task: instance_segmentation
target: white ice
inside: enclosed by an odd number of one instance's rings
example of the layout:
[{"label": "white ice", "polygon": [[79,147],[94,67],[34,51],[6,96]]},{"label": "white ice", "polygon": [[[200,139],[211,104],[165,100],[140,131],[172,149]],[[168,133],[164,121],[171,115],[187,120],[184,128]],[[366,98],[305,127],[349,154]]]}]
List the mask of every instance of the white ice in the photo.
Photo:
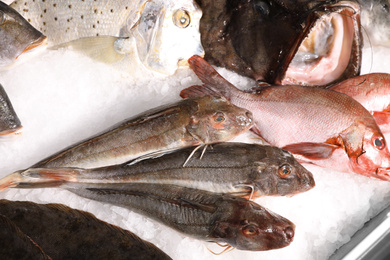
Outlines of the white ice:
[{"label": "white ice", "polygon": [[[14,171],[25,168],[67,146],[101,131],[122,120],[154,107],[180,100],[179,93],[181,89],[200,82],[189,68],[180,70],[174,75],[169,77],[162,77],[142,71],[134,75],[97,62],[70,51],[46,51],[6,71],[0,71],[0,83],[4,86],[24,127],[22,135],[16,138],[0,141],[0,178]],[[99,218],[129,230],[159,247],[174,259],[261,259],[318,260],[327,259],[338,247],[347,242],[350,238],[368,219],[376,214],[388,204],[390,193],[390,183],[372,179],[363,176],[336,172],[305,164],[315,175],[316,187],[308,192],[292,197],[268,197],[255,200],[260,204],[296,223],[296,232],[294,241],[286,248],[262,252],[251,252],[235,250],[218,257],[209,252],[207,247],[217,252],[223,249],[213,244],[189,238],[154,221],[126,209],[82,198],[62,189],[13,189],[0,193],[0,197],[12,200],[26,200],[42,203],[62,203],[75,208],[91,212]],[[389,72],[390,49],[381,48],[370,49],[364,48],[363,73],[374,72]],[[244,87],[253,82],[224,69],[217,69],[220,73],[237,86]],[[250,141],[247,137],[243,136],[239,140]]]}]

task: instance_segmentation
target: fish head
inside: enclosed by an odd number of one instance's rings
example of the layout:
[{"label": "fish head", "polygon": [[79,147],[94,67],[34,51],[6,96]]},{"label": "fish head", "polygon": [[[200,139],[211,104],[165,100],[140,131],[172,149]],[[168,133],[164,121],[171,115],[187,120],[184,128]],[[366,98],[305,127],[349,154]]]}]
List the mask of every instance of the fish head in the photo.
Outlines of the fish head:
[{"label": "fish head", "polygon": [[141,15],[140,21],[132,33],[135,37],[138,56],[144,66],[158,72],[170,75],[175,73],[179,66],[184,65],[188,65],[187,61],[192,55],[204,56],[204,51],[200,41],[199,22],[203,12],[193,1],[179,0],[162,1],[160,0],[151,0],[146,3]]},{"label": "fish head", "polygon": [[203,46],[206,50],[205,59],[214,65],[227,68],[260,81],[276,84],[324,85],[356,75],[360,72],[361,60],[361,51],[360,10],[359,5],[351,1],[320,1],[265,0],[238,0],[234,1],[222,0],[199,0],[204,13],[200,27]]},{"label": "fish head", "polygon": [[230,245],[235,248],[242,250],[261,251],[281,248],[289,245],[294,238],[295,226],[291,221],[253,202],[244,199],[240,201],[231,213],[225,215],[223,221],[216,221],[216,225],[212,233],[212,237],[221,238]]},{"label": "fish head", "polygon": [[0,67],[4,67],[12,64],[17,58],[23,54],[28,52],[33,49],[35,50],[40,46],[45,46],[47,41],[45,36],[37,30],[30,24],[18,13],[13,9],[7,5],[0,1]]},{"label": "fish head", "polygon": [[227,141],[248,130],[253,126],[254,122],[252,113],[246,109],[238,107],[232,104],[223,97],[204,96],[199,98],[194,99],[197,104],[197,110],[191,117],[190,123],[187,129],[191,135],[199,139],[205,144]]},{"label": "fish head", "polygon": [[270,146],[266,146],[266,151],[267,155],[259,161],[256,162],[256,167],[254,168],[253,181],[256,187],[259,191],[259,195],[273,195],[290,196],[310,190],[315,186],[315,182],[312,173],[303,167],[294,157],[290,152],[281,149],[277,147]]}]

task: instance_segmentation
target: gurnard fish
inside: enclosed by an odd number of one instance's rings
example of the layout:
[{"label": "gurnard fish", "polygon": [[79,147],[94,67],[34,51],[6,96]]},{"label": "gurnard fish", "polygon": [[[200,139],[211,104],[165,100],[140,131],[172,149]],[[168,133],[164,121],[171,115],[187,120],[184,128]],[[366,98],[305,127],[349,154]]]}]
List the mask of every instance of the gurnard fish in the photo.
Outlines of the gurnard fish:
[{"label": "gurnard fish", "polygon": [[[252,129],[266,141],[271,144],[282,148],[291,152],[295,155],[300,155],[313,164],[330,166],[337,170],[357,173],[382,180],[390,180],[390,156],[385,139],[374,118],[364,107],[355,100],[347,95],[326,89],[292,85],[282,86],[274,86],[259,88],[250,92],[244,92],[238,89],[218,74],[213,67],[200,57],[192,57],[189,61],[191,67],[204,84],[203,86],[193,86],[180,92],[182,97],[190,97],[206,95],[224,96],[235,105],[248,109],[253,113],[255,125]],[[327,164],[328,160],[336,160],[331,165]]]},{"label": "gurnard fish", "polygon": [[1,84],[0,85],[0,137],[7,135],[20,133],[22,126],[17,114],[16,114],[9,98]]},{"label": "gurnard fish", "polygon": [[294,236],[295,225],[288,220],[249,200],[227,194],[215,193],[180,186],[164,184],[133,183],[119,184],[88,184],[68,183],[68,190],[83,197],[127,208],[160,222],[186,235],[197,239],[220,243],[226,243],[231,247],[241,250],[251,250],[255,251],[281,248],[290,244]]},{"label": "gurnard fish", "polygon": [[370,44],[388,47],[390,46],[390,30],[389,32],[390,24],[389,16],[390,14],[390,0],[358,0],[361,6],[361,24],[364,29],[364,33],[368,35],[369,39],[366,44]]},{"label": "gurnard fish", "polygon": [[255,198],[261,196],[282,196],[286,195],[291,196],[308,190],[314,187],[315,183],[312,174],[297,162],[290,153],[274,146],[228,142],[212,145],[212,149],[208,149],[200,160],[200,151],[192,156],[184,168],[183,164],[192,152],[194,148],[187,148],[168,153],[160,157],[141,161],[133,164],[129,163],[92,169],[70,168],[32,168],[14,173],[0,180],[0,191],[9,187],[24,188],[35,188],[53,186],[60,186],[67,182],[73,182],[86,184],[91,183],[137,183],[170,184],[210,191],[211,192],[229,193],[233,195],[249,198]]},{"label": "gurnard fish", "polygon": [[[16,201],[0,200],[0,225],[7,228],[9,233],[12,229],[18,232],[10,235],[8,238],[2,241],[0,248],[0,253],[1,259],[171,259],[168,255],[152,244],[143,240],[129,231],[107,223],[98,219],[92,214],[84,211],[73,209],[61,204],[40,204],[24,201]],[[18,240],[27,240],[23,243],[29,242],[26,238],[27,237],[32,245],[27,244],[30,248],[23,247],[23,244],[9,243],[11,238]],[[28,253],[34,253],[36,257],[29,257],[23,252],[18,250],[24,250]],[[41,255],[37,250],[34,246],[41,250]],[[2,228],[0,233],[7,231]],[[20,257],[11,257],[20,255]]]},{"label": "gurnard fish", "polygon": [[253,124],[252,115],[248,110],[236,107],[224,98],[208,97],[183,100],[176,103],[149,111],[113,126],[104,132],[73,145],[37,163],[32,167],[72,167],[93,168],[123,163],[140,156],[159,151],[226,141],[248,130]]},{"label": "gurnard fish", "polygon": [[15,64],[15,61],[21,56],[27,56],[27,53],[33,53],[44,48],[37,48],[40,47],[46,46],[46,37],[25,20],[20,14],[6,4],[0,1],[0,68],[5,68]]},{"label": "gurnard fish", "polygon": [[286,0],[197,0],[203,12],[200,27],[202,44],[205,50],[205,58],[210,64],[226,68],[259,81],[267,82],[272,84],[325,85],[358,75],[360,74],[362,39],[360,25],[360,9],[358,3],[351,1],[322,1],[302,0],[298,1]]},{"label": "gurnard fish", "polygon": [[383,133],[390,133],[390,74],[384,73],[372,73],[369,74],[358,76],[344,81],[330,87],[329,89],[345,94],[355,99],[361,104],[372,114]]},{"label": "gurnard fish", "polygon": [[23,1],[17,0],[10,5],[24,17],[36,28],[46,34],[50,46],[69,47],[80,51],[97,60],[109,63],[119,62],[127,53],[131,62],[138,58],[144,66],[152,70],[167,74],[173,74],[191,55],[203,55],[204,51],[200,41],[199,23],[202,13],[197,4],[190,0],[122,0],[118,1],[106,0],[62,0],[41,1],[29,0]]}]

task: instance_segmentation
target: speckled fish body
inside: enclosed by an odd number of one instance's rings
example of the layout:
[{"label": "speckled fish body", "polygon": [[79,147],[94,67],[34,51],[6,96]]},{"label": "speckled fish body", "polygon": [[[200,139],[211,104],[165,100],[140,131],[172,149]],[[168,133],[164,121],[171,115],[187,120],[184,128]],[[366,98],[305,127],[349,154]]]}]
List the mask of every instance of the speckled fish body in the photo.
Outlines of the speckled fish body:
[{"label": "speckled fish body", "polygon": [[13,134],[17,133],[21,131],[22,127],[21,123],[15,111],[14,110],[10,100],[9,100],[8,96],[5,91],[1,84],[0,85],[0,137],[6,135]]},{"label": "speckled fish body", "polygon": [[72,167],[93,168],[123,163],[139,156],[163,150],[177,149],[184,147],[226,141],[247,130],[253,125],[252,114],[245,109],[239,108],[222,98],[207,97],[185,100],[149,111],[118,124],[100,134],[71,146],[37,163],[32,167]]},{"label": "speckled fish body", "polygon": [[[8,219],[21,232],[27,236],[39,246],[44,253],[51,258],[1,258],[4,259],[113,259],[172,259],[151,243],[143,240],[131,232],[105,222],[98,219],[93,215],[87,212],[73,209],[61,204],[39,204],[31,202],[0,200],[0,215]],[[5,239],[0,247],[5,245]],[[14,247],[17,245],[10,245]]]},{"label": "speckled fish body", "polygon": [[68,183],[70,191],[84,197],[131,209],[146,216],[156,220],[184,234],[195,238],[212,242],[225,243],[232,247],[242,250],[267,250],[285,247],[290,244],[293,238],[295,226],[292,222],[272,212],[249,200],[225,194],[215,193],[173,185],[163,185],[142,183],[112,184],[86,184]]},{"label": "speckled fish body", "polygon": [[209,64],[199,57],[194,57],[189,60],[190,65],[197,75],[205,84],[201,86],[194,86],[182,91],[180,96],[187,97],[213,94],[219,96],[223,96],[238,106],[246,108],[254,114],[255,132],[271,144],[311,159],[315,164],[315,160],[325,160],[330,157],[335,150],[340,149],[345,151],[349,159],[349,168],[353,172],[384,180],[390,180],[390,155],[383,135],[371,114],[360,104],[355,100],[348,96],[331,90],[298,86],[272,86],[261,89],[257,92],[244,92],[238,89],[221,77]]},{"label": "speckled fish body", "polygon": [[192,152],[194,148],[186,148],[155,158],[145,160],[132,164],[124,164],[92,169],[68,168],[34,168],[14,173],[0,181],[1,189],[12,186],[18,188],[44,187],[52,185],[57,186],[63,182],[92,183],[140,183],[171,184],[213,192],[228,193],[239,196],[246,197],[295,195],[313,188],[315,184],[312,174],[299,164],[290,153],[277,147],[252,144],[227,142],[213,145],[207,149],[202,158],[200,159],[201,150],[194,154],[183,168],[183,165]]},{"label": "speckled fish body", "polygon": [[389,18],[390,12],[390,0],[358,0],[361,6],[361,22],[363,27],[368,35],[369,39],[365,44],[370,44],[389,47],[390,45],[390,22]]},{"label": "speckled fish body", "polygon": [[386,73],[373,73],[359,76],[344,81],[330,87],[330,89],[347,95],[355,99],[367,109],[374,117],[382,132],[385,133],[390,133],[390,75]]},{"label": "speckled fish body", "polygon": [[186,60],[193,55],[203,55],[204,51],[200,42],[199,23],[202,13],[199,7],[192,0],[132,0],[128,1],[94,0],[87,0],[83,1],[75,0],[60,1],[56,0],[44,1],[21,1],[17,0],[10,5],[21,13],[29,22],[48,37],[49,44],[53,46],[69,47],[82,52],[95,59],[107,63],[114,63],[123,59],[126,54],[130,54],[131,59],[139,59],[146,68],[166,74],[173,74],[181,64],[180,61]]},{"label": "speckled fish body", "polygon": [[37,47],[46,45],[46,37],[42,33],[38,31],[30,24],[18,13],[13,9],[4,3],[0,1],[0,68],[6,68],[13,64],[21,55],[25,57],[27,52],[34,52],[42,48],[37,48]]},{"label": "speckled fish body", "polygon": [[353,1],[314,1],[303,0],[299,1],[279,0],[260,1],[256,0],[197,0],[203,11],[200,27],[202,43],[205,50],[205,59],[211,64],[232,70],[240,74],[254,78],[255,80],[278,84],[321,85],[325,85],[351,77],[359,74],[361,63],[361,52],[360,9],[358,4]]}]

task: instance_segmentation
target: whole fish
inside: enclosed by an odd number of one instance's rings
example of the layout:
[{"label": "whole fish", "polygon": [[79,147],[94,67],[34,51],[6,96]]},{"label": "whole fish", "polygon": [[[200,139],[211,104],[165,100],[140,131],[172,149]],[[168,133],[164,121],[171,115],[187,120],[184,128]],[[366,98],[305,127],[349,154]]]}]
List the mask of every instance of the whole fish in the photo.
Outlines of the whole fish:
[{"label": "whole fish", "polygon": [[389,17],[390,13],[390,0],[358,0],[361,6],[361,23],[365,33],[368,34],[369,40],[367,43],[377,45],[389,47],[390,45],[390,33],[389,29],[390,25]]},{"label": "whole fish", "polygon": [[290,244],[293,240],[295,225],[286,219],[249,200],[225,194],[215,193],[173,185],[139,183],[115,184],[86,184],[68,183],[70,191],[84,197],[131,209],[146,216],[156,220],[186,235],[203,240],[220,243],[226,243],[231,247],[243,250],[267,250],[281,248]]},{"label": "whole fish", "polygon": [[358,76],[344,81],[330,87],[330,89],[347,95],[355,99],[361,104],[372,114],[383,133],[390,133],[390,74],[384,73],[372,73],[369,74]]},{"label": "whole fish", "polygon": [[17,12],[6,4],[0,1],[0,68],[14,64],[15,60],[21,56],[26,56],[26,52],[32,52],[42,48],[37,48],[37,47],[46,45],[46,36],[37,30],[30,24]]},{"label": "whole fish", "polygon": [[93,169],[67,168],[32,168],[14,173],[0,180],[0,191],[9,187],[25,188],[55,186],[61,186],[63,182],[90,183],[140,183],[171,184],[213,192],[228,193],[239,196],[254,198],[260,196],[272,195],[277,196],[286,195],[291,196],[298,193],[304,192],[314,187],[315,183],[312,174],[299,164],[290,153],[277,147],[242,143],[222,143],[213,145],[200,160],[200,152],[191,157],[185,167],[181,167],[192,152],[194,148],[185,148],[159,157],[141,161],[133,164],[129,163]]},{"label": "whole fish", "polygon": [[200,24],[201,39],[205,52],[205,59],[211,64],[229,69],[259,81],[278,84],[321,85],[325,85],[358,75],[360,71],[361,61],[361,52],[360,9],[358,3],[351,1],[271,0],[197,0],[203,11],[203,15]]},{"label": "whole fish", "polygon": [[149,111],[118,124],[99,134],[71,146],[37,163],[32,167],[72,167],[93,168],[123,163],[142,155],[159,151],[226,141],[247,130],[253,125],[252,114],[245,109],[239,108],[231,104],[224,98],[209,97],[182,100],[176,103]]},{"label": "whole fish", "polygon": [[[105,222],[98,219],[90,213],[70,208],[61,204],[39,204],[31,202],[0,200],[0,215],[6,218],[17,227],[20,231],[31,239],[35,244],[39,246],[44,253],[53,259],[172,259],[151,243],[143,240],[131,232]],[[10,244],[7,250],[13,253],[18,249],[15,244]],[[12,258],[9,256],[1,259],[40,259],[38,258],[26,258],[25,255],[20,258]],[[0,248],[5,246],[5,239],[0,246]]]},{"label": "whole fish", "polygon": [[200,42],[199,23],[202,13],[199,7],[192,0],[133,0],[129,1],[93,0],[39,1],[31,0],[23,1],[17,0],[10,5],[24,17],[36,28],[46,35],[51,46],[70,46],[82,52],[95,59],[108,63],[114,63],[120,60],[127,54],[137,53],[134,58],[138,57],[145,67],[167,74],[173,74],[179,66],[177,62],[186,60],[193,55],[203,55],[204,51]]},{"label": "whole fish", "polygon": [[46,255],[38,245],[30,238],[25,234],[11,221],[6,217],[0,214],[0,241],[2,241],[0,248],[0,259],[34,259],[38,260],[43,259],[52,259]]},{"label": "whole fish", "polygon": [[[193,57],[189,61],[191,67],[204,84],[203,86],[194,86],[180,92],[182,97],[209,95],[224,96],[234,104],[248,109],[253,113],[255,125],[252,129],[269,143],[310,159],[314,163],[329,159],[336,150],[341,150],[349,157],[349,171],[384,180],[390,180],[390,156],[384,136],[370,113],[356,101],[348,96],[331,90],[298,86],[274,86],[263,88],[255,92],[244,92],[238,89],[222,77],[205,61],[200,57]],[[334,169],[345,170],[345,165],[339,164],[333,164]]]},{"label": "whole fish", "polygon": [[10,100],[9,100],[8,96],[5,91],[1,84],[0,85],[0,136],[19,133],[21,131],[22,127],[21,123],[16,113],[15,112]]}]

